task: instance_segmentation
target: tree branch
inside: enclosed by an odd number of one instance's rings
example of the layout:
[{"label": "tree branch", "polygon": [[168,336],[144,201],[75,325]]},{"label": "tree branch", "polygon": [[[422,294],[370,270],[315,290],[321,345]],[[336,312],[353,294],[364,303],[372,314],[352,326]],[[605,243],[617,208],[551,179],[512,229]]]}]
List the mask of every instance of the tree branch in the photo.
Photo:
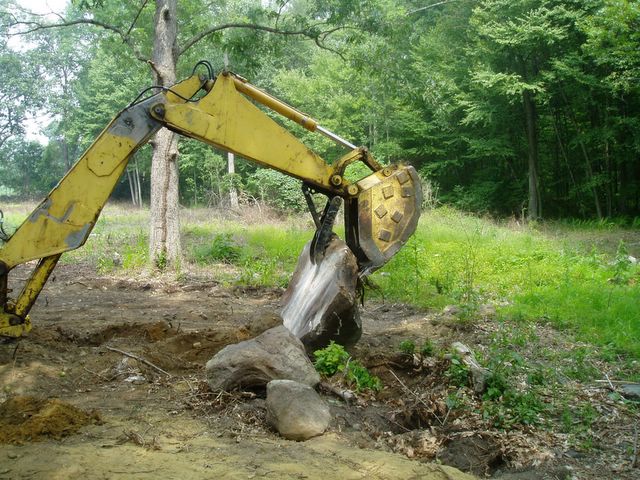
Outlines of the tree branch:
[{"label": "tree branch", "polygon": [[144,0],[135,17],[125,35],[128,38],[140,15],[148,2],[148,0]]},{"label": "tree branch", "polygon": [[407,12],[407,15],[409,15],[422,11],[433,8],[442,5],[444,5],[458,0],[444,0],[439,2],[422,7],[416,9],[411,11]]},{"label": "tree branch", "polygon": [[197,34],[190,38],[182,47],[178,49],[178,57],[185,53],[191,47],[208,36],[219,31],[232,28],[245,29],[262,31],[279,35],[290,36],[301,36],[313,40],[319,47],[340,55],[344,59],[341,53],[328,47],[322,43],[328,34],[347,27],[337,27],[327,32],[323,32],[316,34],[308,30],[283,30],[273,27],[258,24],[246,23],[228,23],[212,27]]},{"label": "tree branch", "polygon": [[70,20],[66,20],[60,16],[63,21],[56,23],[41,23],[34,21],[17,21],[13,22],[8,25],[1,25],[0,30],[4,29],[8,32],[11,27],[25,27],[26,29],[12,33],[4,33],[3,36],[10,37],[21,35],[25,35],[37,32],[56,28],[60,28],[83,24],[94,25],[118,35],[126,45],[130,47],[136,59],[142,62],[146,63],[150,60],[140,52],[127,35],[122,30],[115,26],[98,20],[85,18]]}]

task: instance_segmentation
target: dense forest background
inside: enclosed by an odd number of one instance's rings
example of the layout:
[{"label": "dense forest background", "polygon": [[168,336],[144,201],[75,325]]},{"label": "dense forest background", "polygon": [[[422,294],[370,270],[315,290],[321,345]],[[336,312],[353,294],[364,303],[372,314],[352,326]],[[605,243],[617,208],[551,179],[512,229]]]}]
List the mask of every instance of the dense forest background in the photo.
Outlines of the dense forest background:
[{"label": "dense forest background", "polygon": [[[226,52],[231,69],[319,120],[321,124],[356,144],[367,145],[382,162],[406,162],[415,166],[428,184],[431,197],[469,211],[531,218],[583,217],[590,218],[618,217],[637,224],[640,210],[640,3],[634,0],[264,0],[178,1],[179,37],[183,46],[211,25],[227,25],[179,53],[178,78],[189,76],[197,60],[205,59],[222,71]],[[38,198],[51,189],[115,114],[152,83],[148,65],[138,59],[136,47],[147,48],[152,41],[154,1],[73,1],[60,16],[33,17],[10,0],[0,0],[0,197]],[[239,160],[234,174],[228,174],[226,154],[189,140],[180,140],[180,201],[185,205],[220,205],[228,202],[228,192],[235,187],[244,201],[265,201],[282,208],[302,208],[298,182]],[[151,151],[147,146],[136,154],[114,195],[122,199],[148,202]],[[289,126],[329,162],[342,152],[328,140]],[[43,125],[44,141],[26,133],[35,118]],[[70,26],[46,29],[41,26],[74,18],[85,20]],[[102,23],[117,26],[119,33],[103,27]]]}]

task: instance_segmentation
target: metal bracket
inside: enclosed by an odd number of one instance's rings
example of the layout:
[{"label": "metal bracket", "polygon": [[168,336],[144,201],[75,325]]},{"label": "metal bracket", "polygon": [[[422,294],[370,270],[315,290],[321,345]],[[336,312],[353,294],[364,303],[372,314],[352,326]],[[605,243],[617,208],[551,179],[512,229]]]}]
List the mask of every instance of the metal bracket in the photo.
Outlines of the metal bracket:
[{"label": "metal bracket", "polygon": [[310,213],[314,222],[317,231],[321,226],[321,220],[319,215],[316,209],[313,201],[312,194],[317,193],[311,186],[305,183],[302,187],[302,191],[304,196]]},{"label": "metal bracket", "polygon": [[310,255],[313,263],[318,263],[326,248],[333,234],[333,227],[338,212],[342,204],[342,198],[338,196],[334,196],[328,201],[320,221],[320,227],[317,229],[310,246]]}]

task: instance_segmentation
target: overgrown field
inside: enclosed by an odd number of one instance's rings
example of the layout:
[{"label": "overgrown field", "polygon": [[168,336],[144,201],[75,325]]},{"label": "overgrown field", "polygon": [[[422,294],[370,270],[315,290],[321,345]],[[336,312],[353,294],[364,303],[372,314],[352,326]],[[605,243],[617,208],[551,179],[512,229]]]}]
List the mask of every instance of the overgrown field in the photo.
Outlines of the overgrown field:
[{"label": "overgrown field", "polygon": [[[422,307],[439,309],[452,304],[460,307],[459,322],[472,322],[477,309],[482,305],[494,304],[501,320],[542,321],[575,332],[578,339],[596,344],[604,357],[621,353],[640,358],[640,263],[640,231],[621,228],[611,224],[552,224],[522,225],[516,222],[498,222],[441,207],[423,214],[416,234],[391,262],[371,277],[373,286],[366,295],[392,302],[403,302]],[[312,222],[305,217],[278,218],[271,210],[254,208],[240,216],[231,216],[204,209],[185,210],[182,220],[184,263],[177,268],[177,276],[197,268],[223,283],[262,286],[286,286],[302,247],[312,236]],[[146,264],[148,211],[110,205],[105,210],[85,247],[65,255],[64,262],[88,262],[104,273],[141,270]],[[30,210],[31,205],[5,205],[7,231],[12,231]]]}]

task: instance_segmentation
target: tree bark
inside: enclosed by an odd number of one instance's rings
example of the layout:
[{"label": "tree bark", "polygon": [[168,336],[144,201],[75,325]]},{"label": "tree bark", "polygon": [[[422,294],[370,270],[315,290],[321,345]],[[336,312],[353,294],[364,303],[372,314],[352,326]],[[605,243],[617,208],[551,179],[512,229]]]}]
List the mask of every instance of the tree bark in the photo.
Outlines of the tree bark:
[{"label": "tree bark", "polygon": [[142,199],[141,185],[140,176],[140,171],[137,158],[135,160],[135,180],[136,186],[138,207],[142,207],[143,204]]},{"label": "tree bark", "polygon": [[232,182],[230,186],[229,196],[230,200],[230,205],[232,209],[237,210],[239,209],[239,204],[237,191],[233,182],[233,176],[235,173],[235,157],[233,153],[229,152],[228,155],[228,172],[231,177]]},{"label": "tree bark", "polygon": [[[151,173],[150,222],[149,257],[155,265],[162,268],[174,264],[179,260],[181,251],[179,213],[178,166],[178,148],[176,135],[166,129],[161,129],[152,142],[153,151]],[[176,80],[177,46],[177,0],[156,0],[156,10],[154,18],[154,43],[151,64],[154,74],[154,84],[164,86],[172,86]]]},{"label": "tree bark", "polygon": [[528,185],[529,189],[528,196],[528,220],[535,220],[541,217],[541,206],[539,186],[538,163],[539,165],[538,154],[537,115],[535,103],[531,91],[523,91],[523,104],[525,112],[525,117],[528,146]]},{"label": "tree bark", "polygon": [[130,193],[133,207],[137,206],[136,200],[137,202],[135,191],[135,181],[133,178],[132,171],[129,169],[126,170]]}]

